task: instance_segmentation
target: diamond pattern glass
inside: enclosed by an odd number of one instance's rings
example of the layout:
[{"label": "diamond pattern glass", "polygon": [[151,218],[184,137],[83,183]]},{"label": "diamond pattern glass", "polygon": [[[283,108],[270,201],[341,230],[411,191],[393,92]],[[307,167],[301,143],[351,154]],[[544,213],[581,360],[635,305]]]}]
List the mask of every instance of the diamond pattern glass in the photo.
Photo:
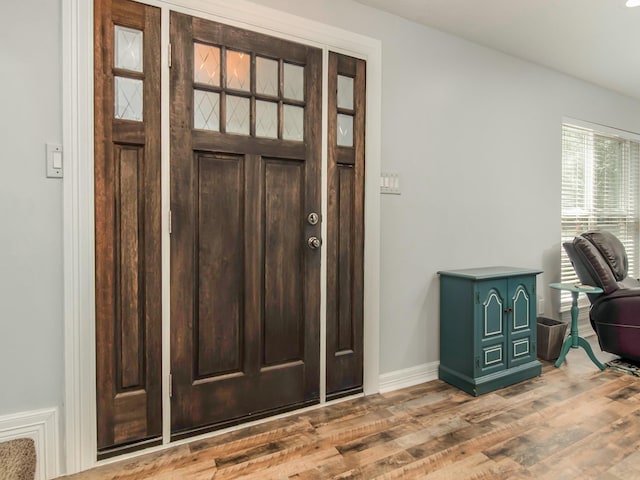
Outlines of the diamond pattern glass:
[{"label": "diamond pattern glass", "polygon": [[199,90],[194,90],[194,128],[199,129],[215,131],[219,131],[219,107],[220,95],[217,93]]},{"label": "diamond pattern glass", "polygon": [[246,53],[229,50],[227,50],[226,57],[226,84],[227,88],[246,91],[250,91],[250,55]]},{"label": "diamond pattern glass", "polygon": [[338,75],[337,78],[337,107],[342,108],[353,110],[354,106],[354,78]]},{"label": "diamond pattern glass", "polygon": [[142,31],[121,26],[115,24],[114,38],[115,36],[115,67],[138,72],[143,72],[143,33]]},{"label": "diamond pattern glass", "polygon": [[194,82],[215,86],[220,86],[220,48],[197,43],[194,43]]},{"label": "diamond pattern glass", "polygon": [[340,146],[353,147],[353,116],[349,115],[339,114],[337,116],[337,145]]},{"label": "diamond pattern glass", "polygon": [[249,135],[250,131],[250,100],[246,98],[228,95],[226,97],[226,132],[231,133]]},{"label": "diamond pattern glass", "polygon": [[121,77],[115,77],[115,118],[126,120],[143,121],[143,81],[139,80]]},{"label": "diamond pattern glass", "polygon": [[256,93],[274,96],[278,96],[278,61],[260,57],[256,57]]},{"label": "diamond pattern glass", "polygon": [[284,105],[283,114],[284,115],[283,122],[283,139],[289,140],[302,141],[304,137],[304,108],[290,105]]},{"label": "diamond pattern glass", "polygon": [[278,117],[277,113],[278,109],[278,103],[262,101],[256,100],[256,136],[258,137],[277,138],[278,131],[277,127],[278,123]]},{"label": "diamond pattern glass", "polygon": [[284,63],[284,97],[289,99],[304,101],[304,67],[299,66],[287,63]]}]

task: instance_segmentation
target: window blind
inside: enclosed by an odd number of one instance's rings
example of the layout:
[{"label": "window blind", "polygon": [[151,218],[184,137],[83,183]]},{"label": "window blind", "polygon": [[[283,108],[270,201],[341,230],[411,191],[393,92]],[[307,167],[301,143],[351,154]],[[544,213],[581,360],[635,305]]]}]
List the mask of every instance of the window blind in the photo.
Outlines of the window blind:
[{"label": "window blind", "polygon": [[[639,239],[640,224],[639,217],[640,157],[640,143],[610,134],[601,133],[585,128],[564,124],[562,132],[562,242],[571,241],[575,235],[588,230],[604,230],[610,232],[620,239],[624,245],[629,259],[629,275],[638,277]],[[578,280],[564,249],[562,249],[561,264],[561,282],[574,283]],[[563,292],[561,306],[565,307],[571,303],[571,295],[567,292]]]}]

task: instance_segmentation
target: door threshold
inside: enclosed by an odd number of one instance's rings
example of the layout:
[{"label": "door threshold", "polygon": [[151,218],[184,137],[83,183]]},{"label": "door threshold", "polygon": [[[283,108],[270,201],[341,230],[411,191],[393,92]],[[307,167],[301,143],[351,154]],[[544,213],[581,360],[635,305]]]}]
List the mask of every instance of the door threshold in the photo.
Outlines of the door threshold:
[{"label": "door threshold", "polygon": [[365,397],[365,393],[359,393],[342,397],[322,403],[316,403],[311,405],[270,416],[216,430],[209,431],[204,433],[182,438],[168,443],[147,448],[124,452],[120,455],[106,458],[100,458],[92,468],[94,468],[135,458],[145,455],[159,452],[194,442],[212,438],[276,420],[285,418],[348,401]]}]

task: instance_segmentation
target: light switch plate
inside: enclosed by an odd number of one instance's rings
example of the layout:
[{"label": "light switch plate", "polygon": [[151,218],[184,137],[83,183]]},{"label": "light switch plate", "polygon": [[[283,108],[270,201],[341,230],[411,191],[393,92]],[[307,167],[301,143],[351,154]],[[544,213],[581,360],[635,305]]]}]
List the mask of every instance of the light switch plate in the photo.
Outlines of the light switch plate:
[{"label": "light switch plate", "polygon": [[62,146],[57,144],[52,144],[46,143],[46,176],[49,178],[59,178],[63,177],[63,157]]},{"label": "light switch plate", "polygon": [[400,183],[400,177],[398,173],[381,173],[380,180],[380,194],[392,194],[399,195],[401,194]]}]

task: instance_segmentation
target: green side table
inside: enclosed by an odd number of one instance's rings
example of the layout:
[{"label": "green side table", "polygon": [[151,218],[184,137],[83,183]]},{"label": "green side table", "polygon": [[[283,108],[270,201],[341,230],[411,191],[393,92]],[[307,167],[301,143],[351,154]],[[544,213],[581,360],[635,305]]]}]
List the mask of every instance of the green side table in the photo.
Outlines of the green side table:
[{"label": "green side table", "polygon": [[583,338],[578,335],[578,299],[579,293],[600,293],[604,292],[601,288],[592,286],[577,284],[573,284],[551,283],[549,287],[559,290],[571,291],[572,296],[571,319],[571,327],[570,334],[565,340],[562,347],[560,355],[555,363],[555,367],[559,367],[563,363],[570,348],[576,349],[582,347],[596,366],[602,371],[606,368],[596,357],[589,343]]}]

